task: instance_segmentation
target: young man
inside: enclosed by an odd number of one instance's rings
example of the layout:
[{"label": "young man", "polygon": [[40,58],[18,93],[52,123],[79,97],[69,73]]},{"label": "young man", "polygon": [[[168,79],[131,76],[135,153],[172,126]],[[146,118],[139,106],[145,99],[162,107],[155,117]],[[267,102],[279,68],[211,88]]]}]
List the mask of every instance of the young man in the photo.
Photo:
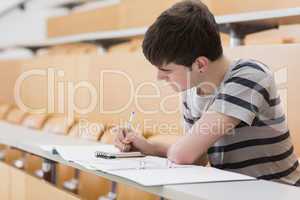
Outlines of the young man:
[{"label": "young man", "polygon": [[287,125],[275,84],[274,78],[270,70],[266,65],[254,60],[244,60],[232,61],[224,56],[217,24],[213,16],[205,5],[199,1],[183,1],[175,5],[161,14],[147,32],[143,44],[143,51],[145,56],[158,70],[158,79],[173,83],[175,91],[183,92],[183,117],[187,132],[175,145],[167,146],[149,142],[131,130],[120,129],[115,139],[115,145],[124,151],[136,149],[146,154],[166,157],[175,163],[184,164],[193,164],[202,156],[208,154],[209,162],[213,167],[245,174],[262,179],[278,181],[292,185],[300,185],[300,171],[299,164],[293,150]]}]

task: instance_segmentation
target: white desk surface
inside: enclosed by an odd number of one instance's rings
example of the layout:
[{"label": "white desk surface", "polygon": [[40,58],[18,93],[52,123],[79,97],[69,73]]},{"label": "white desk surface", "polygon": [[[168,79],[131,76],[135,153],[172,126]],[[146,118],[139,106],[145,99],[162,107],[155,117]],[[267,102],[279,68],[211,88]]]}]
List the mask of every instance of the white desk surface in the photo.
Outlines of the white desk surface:
[{"label": "white desk surface", "polygon": [[0,15],[6,12],[11,9],[15,8],[16,7],[21,3],[25,1],[23,0],[11,0],[9,1],[1,1],[0,6],[1,4],[0,9]]},{"label": "white desk surface", "polygon": [[[216,20],[219,25],[230,24],[245,24],[249,23],[254,24],[268,24],[275,25],[300,24],[300,7],[295,7],[297,8],[292,8],[276,10],[264,11],[255,12],[239,13],[230,15],[216,16]],[[57,37],[51,38],[41,41],[24,41],[23,43],[15,44],[15,46],[24,47],[39,47],[55,45],[67,43],[81,42],[86,41],[84,42],[99,40],[108,40],[123,39],[130,38],[136,36],[143,36],[145,33],[148,27],[139,27],[135,28],[125,29],[119,30],[105,31],[81,34],[61,37]],[[0,48],[6,48],[6,46],[1,46],[0,44]]]},{"label": "white desk surface", "polygon": [[42,150],[37,146],[42,145],[88,145],[86,144],[94,145],[98,143],[94,142],[90,142],[70,137],[46,133],[42,133],[38,131],[34,131],[24,128],[15,128],[15,125],[11,125],[5,122],[0,122],[0,143],[15,147],[59,163],[71,166],[80,170],[88,172],[108,179],[114,181],[129,185],[137,188],[169,199],[180,200],[229,200],[239,200],[241,199],[246,200],[261,199],[284,200],[295,200],[300,198],[300,188],[276,183],[259,180],[251,181],[234,182],[212,183],[191,184],[162,186],[156,187],[144,187],[126,179],[111,175],[103,172],[87,170],[79,165],[73,163],[67,162],[57,155],[54,155],[48,152]]}]

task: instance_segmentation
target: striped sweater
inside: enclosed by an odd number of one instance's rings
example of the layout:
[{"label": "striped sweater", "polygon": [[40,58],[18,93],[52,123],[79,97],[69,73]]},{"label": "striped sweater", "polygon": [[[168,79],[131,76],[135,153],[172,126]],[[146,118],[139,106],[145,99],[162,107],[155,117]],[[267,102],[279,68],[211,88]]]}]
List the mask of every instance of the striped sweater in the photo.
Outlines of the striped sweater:
[{"label": "striped sweater", "polygon": [[193,88],[183,93],[183,119],[186,130],[190,129],[197,120],[200,119],[203,112],[215,111],[239,119],[241,123],[220,139],[212,146],[208,150],[209,161],[213,167],[240,173],[255,177],[259,179],[272,180],[298,186],[300,185],[300,167],[297,158],[295,154],[285,116],[275,82],[273,74],[267,66],[257,61],[251,60],[238,60],[231,65],[222,82],[213,95],[205,96],[199,96],[197,93],[197,88]]}]

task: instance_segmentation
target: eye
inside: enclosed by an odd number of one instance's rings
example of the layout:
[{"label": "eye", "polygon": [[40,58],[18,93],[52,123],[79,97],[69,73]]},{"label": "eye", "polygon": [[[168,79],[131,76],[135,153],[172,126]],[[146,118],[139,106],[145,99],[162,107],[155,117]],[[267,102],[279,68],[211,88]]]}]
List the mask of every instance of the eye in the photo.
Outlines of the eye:
[{"label": "eye", "polygon": [[168,69],[159,68],[160,71],[169,72],[173,71],[172,70]]}]

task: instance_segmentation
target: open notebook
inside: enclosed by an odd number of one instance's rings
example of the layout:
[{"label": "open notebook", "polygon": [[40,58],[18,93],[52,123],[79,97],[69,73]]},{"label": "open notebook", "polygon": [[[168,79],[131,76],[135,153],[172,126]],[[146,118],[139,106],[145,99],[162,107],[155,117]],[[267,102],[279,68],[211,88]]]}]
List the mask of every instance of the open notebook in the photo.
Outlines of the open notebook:
[{"label": "open notebook", "polygon": [[[133,157],[127,156],[127,158],[119,158],[112,159],[98,158],[94,155],[96,151],[100,151],[108,153],[112,155],[117,155],[121,152],[112,145],[98,145],[96,146],[55,146],[55,149],[60,156],[66,160],[74,162],[81,165],[86,168],[91,170],[100,171],[115,175],[132,181],[145,186],[155,186],[176,184],[199,183],[215,182],[234,181],[254,180],[255,178],[240,174],[221,170],[210,167],[204,167],[192,165],[178,165],[170,162],[168,159],[164,158],[150,156],[140,157]],[[137,153],[133,156],[140,156],[142,155]],[[126,157],[125,154],[121,157]],[[128,153],[120,153],[124,154]]]},{"label": "open notebook", "polygon": [[40,147],[45,151],[49,151],[53,153],[58,154],[64,159],[70,161],[79,161],[83,160],[84,161],[97,160],[101,158],[109,159],[118,158],[140,157],[144,156],[142,153],[138,152],[121,152],[119,149],[112,145],[103,144],[88,146],[82,145],[74,145],[70,146],[58,145],[45,145]]},{"label": "open notebook", "polygon": [[191,165],[178,165],[170,162],[168,159],[164,158],[149,156],[141,158],[136,158],[120,159],[108,160],[102,159],[95,161],[91,161],[87,163],[78,163],[87,166],[91,169],[102,171],[124,178],[128,179],[144,186],[153,186],[168,185],[177,184],[200,183],[216,182],[235,181],[239,181],[254,180],[255,178],[240,174],[227,171],[225,171],[210,167],[206,167]]}]

